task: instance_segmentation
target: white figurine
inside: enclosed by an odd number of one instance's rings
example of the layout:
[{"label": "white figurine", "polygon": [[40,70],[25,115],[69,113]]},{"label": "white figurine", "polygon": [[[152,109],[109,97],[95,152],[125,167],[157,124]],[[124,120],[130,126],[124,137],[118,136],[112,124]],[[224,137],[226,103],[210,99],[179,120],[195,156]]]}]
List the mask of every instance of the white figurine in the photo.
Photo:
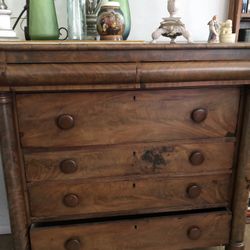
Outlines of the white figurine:
[{"label": "white figurine", "polygon": [[228,19],[228,20],[224,22],[221,24],[220,35],[220,42],[223,43],[234,43],[236,38],[236,34],[232,32],[232,20]]},{"label": "white figurine", "polygon": [[208,23],[209,27],[209,33],[208,42],[211,43],[218,43],[219,41],[219,25],[217,21],[217,16],[215,16],[217,15],[213,16],[212,21],[211,19]]}]

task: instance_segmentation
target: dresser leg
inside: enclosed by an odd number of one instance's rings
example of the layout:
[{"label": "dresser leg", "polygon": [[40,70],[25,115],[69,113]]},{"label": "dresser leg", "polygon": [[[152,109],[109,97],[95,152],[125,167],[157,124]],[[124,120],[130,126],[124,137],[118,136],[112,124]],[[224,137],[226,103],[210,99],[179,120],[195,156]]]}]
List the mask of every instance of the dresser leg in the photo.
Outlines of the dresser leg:
[{"label": "dresser leg", "polygon": [[0,141],[1,145],[2,161],[5,179],[7,194],[8,198],[8,202],[11,224],[12,233],[14,244],[14,250],[29,250],[28,223],[26,209],[25,193],[23,187],[23,171],[21,162],[20,158],[19,145],[16,132],[16,124],[13,106],[13,99],[12,95],[8,94],[0,94]]},{"label": "dresser leg", "polygon": [[242,241],[241,243],[232,243],[226,247],[226,250],[244,250],[245,249],[245,245]]}]

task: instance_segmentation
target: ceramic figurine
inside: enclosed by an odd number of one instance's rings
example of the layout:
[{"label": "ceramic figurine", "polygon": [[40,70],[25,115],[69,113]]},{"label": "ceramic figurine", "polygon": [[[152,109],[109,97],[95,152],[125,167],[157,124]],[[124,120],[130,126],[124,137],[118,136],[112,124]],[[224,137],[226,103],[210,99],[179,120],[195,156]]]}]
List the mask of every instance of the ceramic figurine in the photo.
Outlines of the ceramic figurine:
[{"label": "ceramic figurine", "polygon": [[171,43],[175,43],[175,39],[179,36],[183,36],[190,44],[192,42],[190,34],[187,30],[184,23],[183,24],[180,17],[175,17],[177,10],[176,4],[176,0],[168,0],[168,11],[170,15],[171,16],[167,18],[163,18],[163,20],[160,25],[158,29],[152,33],[152,37],[153,41],[151,42],[155,43],[158,38],[159,40],[160,36],[162,36],[167,37],[171,39]]},{"label": "ceramic figurine", "polygon": [[220,35],[220,42],[223,43],[235,43],[236,38],[236,34],[234,33],[232,33],[232,20],[228,19],[228,20],[224,22],[221,24]]},{"label": "ceramic figurine", "polygon": [[215,16],[217,15],[213,16],[212,21],[211,19],[208,23],[209,27],[209,32],[208,43],[218,43],[219,41],[219,28],[220,28],[218,23],[217,20],[217,16]]}]

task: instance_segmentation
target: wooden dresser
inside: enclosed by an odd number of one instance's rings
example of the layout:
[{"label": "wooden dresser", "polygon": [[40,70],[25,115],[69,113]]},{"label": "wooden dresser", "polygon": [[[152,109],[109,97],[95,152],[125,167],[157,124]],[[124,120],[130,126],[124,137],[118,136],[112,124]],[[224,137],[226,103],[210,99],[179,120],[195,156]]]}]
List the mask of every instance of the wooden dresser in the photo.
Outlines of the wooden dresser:
[{"label": "wooden dresser", "polygon": [[7,188],[12,229],[16,250],[171,250],[192,249],[223,245],[229,250],[244,250],[245,213],[250,182],[250,44],[224,45],[201,45],[136,44],[32,43],[0,43],[0,125],[2,158]]}]

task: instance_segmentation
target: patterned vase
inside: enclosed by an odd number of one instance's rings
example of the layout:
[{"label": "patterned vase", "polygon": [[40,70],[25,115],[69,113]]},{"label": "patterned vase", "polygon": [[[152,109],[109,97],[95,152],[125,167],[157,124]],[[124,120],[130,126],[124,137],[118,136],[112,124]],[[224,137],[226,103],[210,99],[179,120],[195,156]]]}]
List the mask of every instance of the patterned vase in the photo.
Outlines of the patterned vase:
[{"label": "patterned vase", "polygon": [[121,9],[123,13],[125,20],[125,31],[123,35],[123,40],[127,40],[128,37],[130,33],[131,27],[131,16],[129,4],[129,0],[109,0],[112,1],[119,2],[120,4]]}]

